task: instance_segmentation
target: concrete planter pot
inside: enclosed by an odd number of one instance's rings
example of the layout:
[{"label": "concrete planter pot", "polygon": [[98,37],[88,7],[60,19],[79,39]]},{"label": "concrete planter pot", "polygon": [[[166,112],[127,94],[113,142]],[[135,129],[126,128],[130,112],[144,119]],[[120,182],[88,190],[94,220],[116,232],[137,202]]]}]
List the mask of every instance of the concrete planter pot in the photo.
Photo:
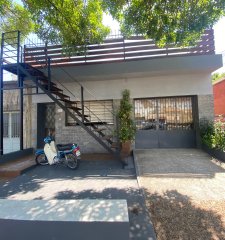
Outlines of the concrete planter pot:
[{"label": "concrete planter pot", "polygon": [[225,162],[225,152],[221,150],[213,148],[214,149],[209,148],[207,145],[203,144],[202,147],[203,150],[213,157],[223,162]]},{"label": "concrete planter pot", "polygon": [[131,152],[131,141],[126,141],[125,143],[121,143],[121,153],[125,156],[130,156]]}]

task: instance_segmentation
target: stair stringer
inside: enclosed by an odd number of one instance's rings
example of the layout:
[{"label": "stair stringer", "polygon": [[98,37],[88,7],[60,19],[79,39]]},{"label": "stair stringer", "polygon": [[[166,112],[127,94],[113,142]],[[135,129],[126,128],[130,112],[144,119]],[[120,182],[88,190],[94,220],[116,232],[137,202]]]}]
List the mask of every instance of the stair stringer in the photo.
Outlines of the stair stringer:
[{"label": "stair stringer", "polygon": [[90,129],[78,118],[65,107],[56,97],[54,97],[52,93],[44,88],[41,83],[38,82],[37,77],[33,76],[28,72],[20,65],[19,64],[19,68],[21,72],[22,72],[38,86],[47,96],[51,99],[62,109],[79,124],[85,131],[89,134],[99,143],[106,149],[109,153],[118,155],[118,153],[117,153],[110,148],[107,144]]}]

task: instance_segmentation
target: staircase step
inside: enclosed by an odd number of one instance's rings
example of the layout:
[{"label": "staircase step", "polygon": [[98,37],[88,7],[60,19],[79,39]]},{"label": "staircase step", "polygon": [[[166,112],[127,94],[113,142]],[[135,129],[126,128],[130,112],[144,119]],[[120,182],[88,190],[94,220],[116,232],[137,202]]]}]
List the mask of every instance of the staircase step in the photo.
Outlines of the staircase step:
[{"label": "staircase step", "polygon": [[114,136],[112,135],[106,135],[101,138],[104,140],[109,140]]},{"label": "staircase step", "polygon": [[[50,86],[50,91],[53,92],[63,92],[63,90],[59,88],[54,86]],[[48,84],[44,83],[45,84],[41,84],[46,88],[44,89],[48,90]]]},{"label": "staircase step", "polygon": [[37,76],[41,77],[45,77],[44,73],[40,70],[36,68],[35,68],[30,65],[26,63],[20,63],[21,66],[32,76],[37,77]]},{"label": "staircase step", "polygon": [[69,106],[66,108],[69,108],[75,111],[78,111],[83,110],[81,108],[73,106]]},{"label": "staircase step", "polygon": [[[76,104],[77,102],[66,99],[57,99],[64,102],[65,102],[69,104]],[[67,105],[67,107],[68,107],[68,106]]]},{"label": "staircase step", "polygon": [[85,118],[88,117],[90,116],[88,115],[84,115],[86,114],[82,115],[83,114],[79,112],[75,113],[80,117],[84,116]]},{"label": "staircase step", "polygon": [[62,98],[62,99],[69,98],[67,99],[71,98],[69,96],[57,91],[52,91],[50,92]]},{"label": "staircase step", "polygon": [[[39,79],[38,77],[38,80],[42,83],[40,84],[48,86],[48,79],[46,78],[47,79],[42,78],[44,79]],[[56,87],[56,84],[54,82],[50,82],[50,86],[52,86]]]},{"label": "staircase step", "polygon": [[98,128],[96,129],[93,130],[97,132],[101,132],[107,129],[105,128]]}]

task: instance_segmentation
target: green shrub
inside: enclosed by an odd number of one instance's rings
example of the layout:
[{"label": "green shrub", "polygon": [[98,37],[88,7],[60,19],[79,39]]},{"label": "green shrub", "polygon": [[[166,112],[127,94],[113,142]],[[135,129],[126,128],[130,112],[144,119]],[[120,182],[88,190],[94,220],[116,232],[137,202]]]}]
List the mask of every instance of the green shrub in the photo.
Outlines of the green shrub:
[{"label": "green shrub", "polygon": [[210,148],[220,149],[221,150],[225,151],[225,122],[224,122],[220,120],[217,120],[213,122],[204,122],[200,124],[202,142]]}]

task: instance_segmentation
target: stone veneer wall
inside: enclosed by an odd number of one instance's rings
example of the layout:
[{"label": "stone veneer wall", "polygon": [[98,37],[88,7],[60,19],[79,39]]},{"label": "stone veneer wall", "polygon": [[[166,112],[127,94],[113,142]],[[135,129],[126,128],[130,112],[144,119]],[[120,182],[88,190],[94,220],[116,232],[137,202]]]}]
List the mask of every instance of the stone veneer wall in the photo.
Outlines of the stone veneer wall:
[{"label": "stone veneer wall", "polygon": [[200,121],[204,119],[211,121],[214,119],[214,103],[213,94],[208,94],[210,95],[198,95],[198,103],[199,119]]},{"label": "stone veneer wall", "polygon": [[198,95],[197,98],[197,102],[198,108],[197,106],[198,112],[198,117],[196,120],[197,127],[196,130],[196,137],[197,147],[200,148],[201,148],[201,141],[199,124],[202,122],[209,121],[213,121],[214,119],[214,101],[213,94],[209,94],[207,95]]}]

